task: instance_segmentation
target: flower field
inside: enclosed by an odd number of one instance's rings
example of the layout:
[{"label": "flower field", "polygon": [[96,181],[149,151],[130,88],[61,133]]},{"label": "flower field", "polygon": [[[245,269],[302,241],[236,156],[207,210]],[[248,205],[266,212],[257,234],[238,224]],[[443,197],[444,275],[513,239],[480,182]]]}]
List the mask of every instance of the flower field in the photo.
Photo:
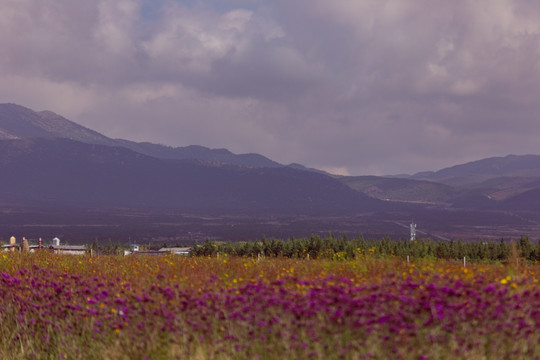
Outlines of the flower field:
[{"label": "flower field", "polygon": [[408,262],[393,257],[381,258],[367,256],[346,261],[278,258],[202,257],[159,256],[93,257],[57,255],[41,252],[36,254],[14,253],[0,254],[0,322],[1,330],[0,359],[401,359],[540,359],[540,265],[531,263],[473,263],[464,268],[462,262],[439,260],[419,260]]}]

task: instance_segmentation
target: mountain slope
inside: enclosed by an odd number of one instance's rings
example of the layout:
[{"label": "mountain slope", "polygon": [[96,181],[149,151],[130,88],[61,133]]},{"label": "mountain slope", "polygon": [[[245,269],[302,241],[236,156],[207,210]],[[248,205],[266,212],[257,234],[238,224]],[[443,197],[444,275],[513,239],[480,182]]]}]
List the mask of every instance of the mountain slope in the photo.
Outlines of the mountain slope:
[{"label": "mountain slope", "polygon": [[425,203],[451,203],[454,198],[461,195],[459,191],[451,186],[428,181],[405,179],[374,176],[344,176],[337,178],[342,182],[352,188],[374,198],[383,200],[412,202]]},{"label": "mountain slope", "polygon": [[140,153],[159,158],[184,160],[189,159],[194,159],[218,165],[226,164],[239,166],[256,167],[281,167],[282,165],[258,154],[234,154],[228,150],[224,149],[211,149],[201,146],[194,145],[183,147],[176,147],[176,148],[145,142],[136,142],[120,139],[115,139],[117,145],[122,146]]},{"label": "mountain slope", "polygon": [[508,198],[500,202],[499,207],[504,210],[519,211],[540,212],[540,187],[538,188],[532,189],[519,194]]},{"label": "mountain slope", "polygon": [[[55,169],[59,175],[55,182],[64,186],[64,192],[71,194],[69,199],[79,199],[83,203],[92,203],[91,199],[78,194],[75,188],[76,184],[67,182],[63,177],[70,179],[72,175],[62,162],[86,176],[79,179],[79,184],[85,184],[82,191],[91,191],[95,196],[93,202],[103,204],[111,203],[132,206],[178,206],[178,201],[183,201],[185,208],[260,209],[286,209],[287,200],[291,209],[321,209],[326,206],[334,211],[339,208],[354,211],[375,200],[385,200],[386,205],[406,202],[474,209],[493,208],[495,202],[508,199],[507,206],[517,210],[520,203],[526,211],[528,207],[526,197],[516,197],[522,194],[536,195],[534,190],[540,188],[540,156],[532,155],[496,157],[459,165],[433,172],[418,173],[410,177],[335,177],[342,183],[328,194],[324,181],[334,181],[333,186],[339,183],[320,172],[321,178],[312,178],[317,171],[293,163],[286,167],[259,154],[234,154],[225,149],[211,149],[200,146],[174,147],[109,138],[49,111],[37,112],[15,104],[0,104],[0,139],[29,140],[1,148],[4,162],[0,170],[12,187],[22,186],[19,192],[10,193],[8,186],[0,199],[53,202],[63,198],[63,191],[51,192],[54,184],[48,182],[49,188],[41,186],[57,176],[49,173]],[[176,180],[177,185],[185,184],[185,189],[193,188],[193,195],[187,190],[176,198],[165,191],[161,193],[152,187],[175,188],[175,184],[149,178],[148,171]],[[78,145],[64,145],[63,149],[51,149],[55,141],[44,143],[36,138],[58,139],[62,138],[88,144],[110,146],[109,150],[94,148],[84,150]],[[26,179],[11,178],[11,173],[32,177],[31,168],[38,174],[49,174],[39,183],[30,184]],[[133,177],[123,188],[121,180],[127,176]],[[257,195],[256,191],[267,192],[267,197]],[[146,193],[154,194],[152,199],[143,198]],[[44,146],[42,154],[34,149]],[[377,210],[381,203],[371,203]],[[250,170],[264,169],[261,174]],[[280,186],[285,186],[284,193],[280,194]],[[20,166],[13,162],[15,158],[20,160]],[[216,178],[212,183],[204,177]],[[345,188],[349,195],[343,197]],[[80,164],[75,156],[81,156]],[[201,176],[192,176],[190,171]]]},{"label": "mountain slope", "polygon": [[445,168],[435,172],[427,172],[417,173],[409,178],[419,180],[425,180],[443,183],[454,186],[465,187],[494,178],[509,177],[540,177],[540,156],[536,155],[509,155],[504,157],[494,157]]},{"label": "mountain slope", "polygon": [[166,160],[153,158],[124,148],[82,143],[65,139],[34,138],[30,139],[0,141],[0,201],[21,204],[51,205],[60,206],[65,205],[146,208],[170,208],[188,211],[295,213],[324,214],[369,211],[385,208],[383,203],[356,192],[332,178],[324,175],[284,167],[251,169],[231,166],[209,166],[193,161]]},{"label": "mountain slope", "polygon": [[30,109],[14,104],[0,104],[0,139],[18,139],[34,137],[47,137],[52,138],[59,137],[89,143],[105,145],[115,145],[115,141],[104,136],[95,131],[88,129],[49,111],[36,112]]},{"label": "mountain slope", "polygon": [[143,154],[159,158],[184,160],[189,159],[197,160],[216,165],[232,165],[250,167],[278,167],[282,165],[258,154],[235,154],[225,149],[211,149],[201,146],[191,146],[174,148],[166,146],[144,142],[140,143],[121,139],[111,139],[95,131],[88,129],[50,111],[37,112],[16,104],[0,104],[0,139],[20,139],[37,137],[64,138],[87,143],[112,146],[121,146]]}]

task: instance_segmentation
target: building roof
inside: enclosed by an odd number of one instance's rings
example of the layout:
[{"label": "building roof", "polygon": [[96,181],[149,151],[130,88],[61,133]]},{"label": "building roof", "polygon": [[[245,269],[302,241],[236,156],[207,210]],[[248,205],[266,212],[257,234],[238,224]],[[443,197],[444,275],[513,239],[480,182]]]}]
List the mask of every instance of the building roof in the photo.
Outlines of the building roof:
[{"label": "building roof", "polygon": [[179,252],[186,253],[190,251],[191,249],[191,247],[165,247],[158,250],[161,252],[168,252],[175,253]]},{"label": "building roof", "polygon": [[56,250],[73,251],[83,251],[87,250],[86,245],[64,245],[54,246],[53,244],[52,248]]}]

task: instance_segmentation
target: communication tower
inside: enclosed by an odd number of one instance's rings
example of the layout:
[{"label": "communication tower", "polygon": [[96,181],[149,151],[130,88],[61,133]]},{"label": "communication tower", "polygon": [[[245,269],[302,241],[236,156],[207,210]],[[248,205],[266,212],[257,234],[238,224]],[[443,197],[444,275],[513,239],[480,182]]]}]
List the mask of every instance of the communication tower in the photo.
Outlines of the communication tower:
[{"label": "communication tower", "polygon": [[416,238],[416,224],[413,222],[411,222],[410,227],[410,241],[414,241]]}]

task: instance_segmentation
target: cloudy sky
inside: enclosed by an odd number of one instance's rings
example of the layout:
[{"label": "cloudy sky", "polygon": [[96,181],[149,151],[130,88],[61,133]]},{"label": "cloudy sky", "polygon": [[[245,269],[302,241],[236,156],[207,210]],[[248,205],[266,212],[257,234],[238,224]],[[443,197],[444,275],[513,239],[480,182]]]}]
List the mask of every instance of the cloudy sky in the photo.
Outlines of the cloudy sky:
[{"label": "cloudy sky", "polygon": [[540,1],[528,0],[333,0],[0,0],[0,102],[13,102],[37,110],[51,110],[108,136],[180,146],[195,144],[228,149],[236,153],[257,152],[282,163],[295,162],[343,174],[397,174],[436,169],[485,157],[540,152]]}]

